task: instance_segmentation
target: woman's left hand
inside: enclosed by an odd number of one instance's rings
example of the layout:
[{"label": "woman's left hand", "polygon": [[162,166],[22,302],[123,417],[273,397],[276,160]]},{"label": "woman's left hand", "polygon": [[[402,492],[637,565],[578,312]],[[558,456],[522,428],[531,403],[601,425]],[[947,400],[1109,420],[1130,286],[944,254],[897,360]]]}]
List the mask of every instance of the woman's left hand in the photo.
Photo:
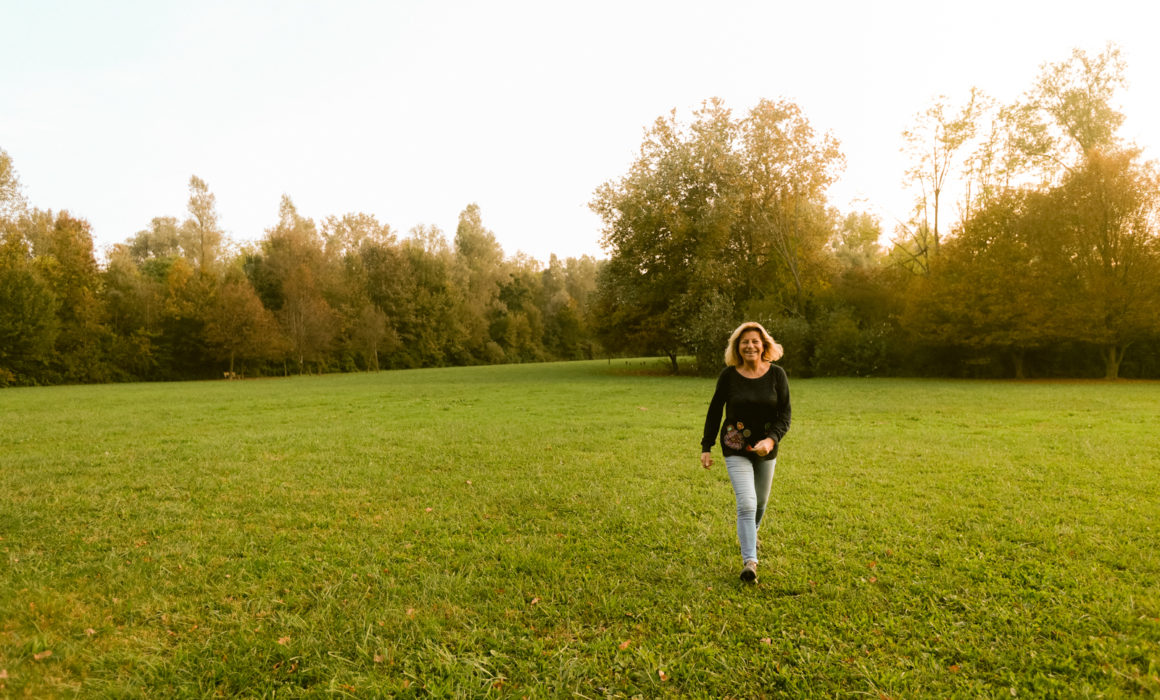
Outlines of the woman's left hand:
[{"label": "woman's left hand", "polygon": [[771,438],[765,438],[757,443],[752,447],[746,448],[761,457],[765,457],[773,451],[775,444],[774,440]]}]

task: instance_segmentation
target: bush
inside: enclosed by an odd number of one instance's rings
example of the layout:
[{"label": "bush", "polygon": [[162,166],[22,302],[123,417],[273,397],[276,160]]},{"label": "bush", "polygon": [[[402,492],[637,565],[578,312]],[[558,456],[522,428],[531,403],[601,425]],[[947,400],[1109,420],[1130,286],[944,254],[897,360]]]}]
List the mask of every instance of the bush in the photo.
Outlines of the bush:
[{"label": "bush", "polygon": [[886,369],[888,353],[888,329],[885,324],[876,324],[869,328],[861,328],[850,310],[838,309],[828,314],[816,330],[816,346],[813,358],[813,373],[822,376],[870,376],[882,373]]}]

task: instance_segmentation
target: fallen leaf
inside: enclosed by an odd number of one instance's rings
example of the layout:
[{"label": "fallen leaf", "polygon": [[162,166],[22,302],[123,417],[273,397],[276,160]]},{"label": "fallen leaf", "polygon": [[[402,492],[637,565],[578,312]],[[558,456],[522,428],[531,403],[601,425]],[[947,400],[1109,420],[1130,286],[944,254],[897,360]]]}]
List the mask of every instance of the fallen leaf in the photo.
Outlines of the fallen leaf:
[{"label": "fallen leaf", "polygon": [[625,650],[629,647],[631,643],[631,639],[627,640],[626,640],[617,646],[621,650]]},{"label": "fallen leaf", "polygon": [[375,654],[373,657],[374,663],[382,663],[385,661],[385,657],[383,655],[379,654]]},{"label": "fallen leaf", "polygon": [[51,650],[47,650],[40,652],[33,655],[34,660],[39,661],[51,657],[53,653]]},{"label": "fallen leaf", "polygon": [[0,669],[0,680],[7,679],[9,678],[7,669]]},{"label": "fallen leaf", "polygon": [[413,608],[407,608],[406,613],[407,617],[412,618],[414,617],[415,613],[415,609]]},{"label": "fallen leaf", "polygon": [[869,568],[875,568],[876,566],[876,561],[870,561],[868,565]]},{"label": "fallen leaf", "polygon": [[281,645],[287,645],[290,640],[290,636],[285,636],[287,637],[282,637],[278,639],[277,643]]},{"label": "fallen leaf", "polygon": [[531,600],[530,605],[535,605],[539,603],[540,601],[539,597],[535,597]]},{"label": "fallen leaf", "polygon": [[663,682],[669,680],[669,676],[662,670],[658,670],[658,675],[661,681]]},{"label": "fallen leaf", "polygon": [[472,485],[472,481],[470,480],[466,480],[466,482],[468,485]]},{"label": "fallen leaf", "polygon": [[769,645],[773,642],[772,641],[771,638],[763,638],[760,640],[762,644]]},{"label": "fallen leaf", "polygon": [[404,679],[402,682],[402,686],[405,690],[407,688],[411,685],[411,681],[408,679]]},{"label": "fallen leaf", "polygon": [[431,507],[427,507],[425,510],[425,512],[432,512],[433,510],[433,508]]},{"label": "fallen leaf", "polygon": [[96,633],[94,629],[92,628],[88,628],[84,631],[87,636],[92,636]]},{"label": "fallen leaf", "polygon": [[871,583],[876,583],[877,581],[877,577],[873,576],[872,576],[868,578],[870,584]]},{"label": "fallen leaf", "polygon": [[952,673],[957,673],[960,669],[959,665],[955,664],[954,664],[949,667],[949,671]]}]

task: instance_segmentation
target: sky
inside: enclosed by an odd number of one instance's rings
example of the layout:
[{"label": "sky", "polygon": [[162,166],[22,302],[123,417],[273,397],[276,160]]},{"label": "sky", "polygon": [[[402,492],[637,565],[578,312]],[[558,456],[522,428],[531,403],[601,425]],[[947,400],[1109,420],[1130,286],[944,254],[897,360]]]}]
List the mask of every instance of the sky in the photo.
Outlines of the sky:
[{"label": "sky", "polygon": [[763,98],[794,101],[817,132],[830,132],[840,141],[847,167],[828,195],[837,209],[876,213],[888,231],[909,209],[901,134],[940,93],[958,103],[973,85],[1008,103],[1030,88],[1044,63],[1064,61],[1076,47],[1096,54],[1114,40],[1128,62],[1122,134],[1160,159],[1160,44],[1154,37],[1160,6],[1137,0],[978,1],[971,3],[832,1],[797,2],[471,1],[330,1],[0,0],[0,147],[11,156],[30,206],[71,212],[90,221],[98,250],[126,241],[160,215],[185,218],[191,174],[202,178],[215,195],[222,228],[235,243],[258,241],[277,221],[280,199],[289,194],[301,214],[317,221],[351,212],[371,213],[403,237],[414,225],[436,225],[452,240],[460,211],[473,202],[509,256],[519,251],[546,263],[549,256],[608,255],[601,245],[601,220],[587,208],[597,186],[626,174],[651,123],[675,109],[685,120],[705,98],[719,97],[740,116]]}]

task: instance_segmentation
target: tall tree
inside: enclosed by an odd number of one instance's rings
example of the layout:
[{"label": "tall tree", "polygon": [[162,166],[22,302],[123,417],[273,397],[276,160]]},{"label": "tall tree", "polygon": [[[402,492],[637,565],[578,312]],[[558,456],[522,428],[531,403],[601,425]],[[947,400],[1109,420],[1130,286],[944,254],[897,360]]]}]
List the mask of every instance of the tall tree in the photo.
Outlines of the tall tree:
[{"label": "tall tree", "polygon": [[280,204],[278,224],[270,229],[261,243],[261,252],[253,255],[248,263],[247,273],[265,307],[273,311],[290,346],[290,352],[299,372],[307,372],[307,362],[320,367],[334,343],[338,329],[337,316],[325,295],[332,284],[333,270],[328,267],[321,238],[313,221],[300,215],[289,196],[283,196]]},{"label": "tall tree", "polygon": [[1157,244],[1160,239],[1160,181],[1153,163],[1140,161],[1138,150],[1130,149],[1106,152],[1090,149],[1082,166],[1072,171],[1052,194],[1052,207],[1059,223],[1058,244],[1050,250],[1058,268],[1066,271],[1057,282],[1072,292],[1071,310],[1077,321],[1073,331],[1076,337],[1099,347],[1107,379],[1116,379],[1126,349],[1135,342],[1160,335],[1160,251]]},{"label": "tall tree", "polygon": [[822,252],[833,230],[825,209],[825,193],[845,165],[838,141],[830,134],[818,135],[795,104],[761,100],[742,124],[743,181],[749,190],[745,198],[744,221],[752,231],[748,269],[740,272],[740,279],[750,279],[753,272],[779,280],[778,287],[793,290],[783,303],[787,312],[796,316],[804,312],[806,288],[820,283],[825,277],[825,258]]},{"label": "tall tree", "polygon": [[108,331],[103,321],[104,312],[98,296],[100,281],[89,223],[62,211],[54,216],[49,212],[31,219],[51,226],[33,226],[33,236],[40,239],[33,244],[36,255],[34,263],[40,276],[47,284],[58,301],[60,330],[51,362],[59,380],[83,382],[102,381],[107,377],[103,361],[102,344]]},{"label": "tall tree", "polygon": [[1122,147],[1117,133],[1125,118],[1116,104],[1117,91],[1126,85],[1124,74],[1126,65],[1117,45],[1109,43],[1102,52],[1094,55],[1076,48],[1066,61],[1043,64],[1035,84],[1017,102],[1002,108],[999,121],[1003,158],[999,160],[1007,166],[1009,176],[1036,184],[1057,184],[1066,174],[1079,166],[1093,149],[1108,150]]},{"label": "tall tree", "polygon": [[272,313],[263,306],[248,279],[238,270],[228,272],[225,280],[218,289],[205,317],[205,332],[207,340],[219,358],[228,360],[228,372],[232,375],[237,371],[236,360],[260,361],[277,359],[285,351],[286,342]]},{"label": "tall tree", "polygon": [[929,272],[931,259],[937,257],[946,225],[944,213],[946,193],[950,178],[965,167],[964,149],[977,134],[981,116],[991,105],[991,100],[976,88],[972,87],[963,106],[956,110],[945,95],[938,96],[928,108],[916,117],[915,125],[903,132],[904,150],[912,163],[906,172],[906,181],[916,188],[914,217],[902,227],[895,240],[896,254],[923,275]]},{"label": "tall tree", "polygon": [[18,222],[10,219],[0,219],[0,387],[12,383],[33,383],[42,378],[46,360],[50,356],[59,330],[57,298],[48,284],[43,281],[32,263],[30,247],[22,234]]},{"label": "tall tree", "polygon": [[189,215],[181,227],[181,247],[198,272],[205,275],[212,271],[217,259],[223,236],[218,220],[218,216],[215,205],[216,199],[204,181],[195,175],[190,178],[189,187],[190,194],[187,207]]},{"label": "tall tree", "polygon": [[736,310],[756,298],[769,298],[786,314],[802,313],[810,289],[825,283],[826,257],[822,251],[830,235],[823,194],[843,164],[837,143],[831,136],[816,134],[795,104],[763,100],[743,119],[735,119],[720,100],[706,100],[687,127],[677,121],[675,113],[658,120],[646,135],[639,157],[625,176],[598,189],[591,206],[604,220],[604,245],[611,258],[602,272],[598,304],[604,340],[609,348],[660,351],[668,355],[675,369],[677,352],[692,349],[704,371],[715,370],[724,333],[736,323]]},{"label": "tall tree", "polygon": [[1026,352],[1067,338],[1067,324],[1057,311],[1068,304],[1054,278],[1058,271],[1043,263],[1042,246],[1052,222],[1043,219],[1044,194],[1027,191],[1011,191],[978,209],[964,222],[933,265],[929,276],[919,282],[908,303],[903,325],[922,340],[944,346],[958,346],[973,354],[999,352],[1010,358],[1016,378],[1023,379]]},{"label": "tall tree", "polygon": [[454,241],[455,278],[461,317],[467,334],[466,340],[469,351],[477,361],[497,361],[503,359],[487,346],[492,340],[489,333],[488,317],[497,311],[500,287],[507,275],[504,263],[504,253],[494,234],[483,225],[480,207],[472,202],[460,214]]},{"label": "tall tree", "polygon": [[0,149],[0,220],[10,219],[14,220],[24,211],[26,204],[24,199],[20,182],[10,156],[5,150]]}]

